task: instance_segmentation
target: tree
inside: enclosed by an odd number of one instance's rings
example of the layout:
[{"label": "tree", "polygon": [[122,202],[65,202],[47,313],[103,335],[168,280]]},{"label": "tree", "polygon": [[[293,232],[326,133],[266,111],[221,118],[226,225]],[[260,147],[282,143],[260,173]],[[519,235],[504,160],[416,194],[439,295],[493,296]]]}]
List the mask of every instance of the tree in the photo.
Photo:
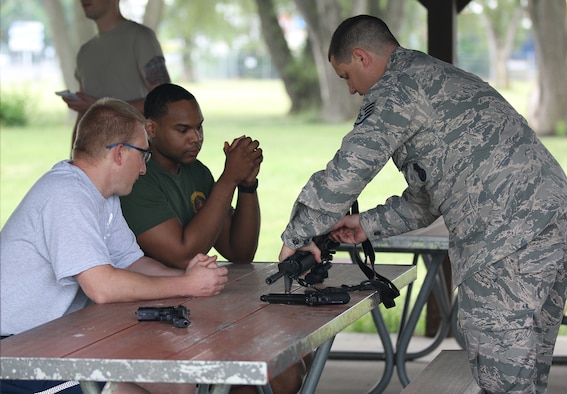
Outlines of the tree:
[{"label": "tree", "polygon": [[148,1],[146,5],[142,23],[150,28],[155,32],[157,32],[158,27],[162,17],[164,4],[163,0],[151,0],[153,1]]},{"label": "tree", "polygon": [[473,3],[480,7],[479,17],[487,35],[491,67],[491,78],[493,85],[497,88],[509,88],[508,60],[513,50],[517,31],[520,25],[525,9],[523,0],[508,0],[496,2],[489,0],[475,0]]},{"label": "tree", "polygon": [[[289,48],[282,29],[278,22],[278,5],[289,9],[294,2],[287,0],[264,0],[256,0],[257,14],[253,14],[250,0],[231,1],[223,0],[189,2],[177,0],[166,3],[162,0],[153,0],[146,3],[144,22],[156,31],[164,13],[163,31],[171,37],[180,40],[183,44],[179,46],[182,56],[183,80],[195,80],[192,55],[196,52],[196,42],[200,39],[212,44],[216,40],[234,43],[239,37],[246,36],[250,46],[258,45],[251,39],[253,27],[259,19],[261,26],[263,39],[292,103],[291,112],[295,113],[320,107],[321,118],[330,122],[340,121],[354,117],[360,101],[360,97],[350,96],[342,81],[336,76],[327,59],[327,49],[334,29],[347,16],[362,13],[389,13],[394,16],[388,19],[394,31],[398,28],[405,0],[356,0],[351,2],[346,0],[314,1],[296,1],[295,5],[308,24],[308,41],[302,51],[293,51]],[[75,58],[79,47],[96,33],[94,23],[85,18],[80,4],[74,0],[70,6],[69,0],[42,0],[48,16],[65,83],[72,90],[78,88],[74,78]]]},{"label": "tree", "polygon": [[[237,1],[225,0],[190,1],[180,0],[174,0],[166,5],[163,23],[165,35],[183,43],[179,47],[182,56],[183,74],[183,79],[190,81],[198,79],[193,62],[197,59],[196,54],[200,52],[205,56],[210,55],[215,44],[223,44],[231,53],[248,48],[261,46],[261,38],[256,32],[258,24],[258,16],[253,8],[254,4],[252,0],[241,0]],[[202,50],[205,46],[209,47],[206,51]]]},{"label": "tree", "polygon": [[528,0],[528,9],[533,25],[533,32],[535,40],[536,59],[538,68],[538,78],[537,87],[533,97],[533,104],[529,107],[535,110],[529,115],[531,124],[538,135],[552,135],[567,128],[567,13],[565,0]]},{"label": "tree", "polygon": [[[48,17],[50,30],[52,35],[55,48],[58,55],[60,65],[65,85],[72,91],[78,90],[79,87],[74,75],[76,56],[81,44],[95,35],[96,31],[94,23],[85,18],[80,2],[74,2],[70,12],[73,14],[73,26],[68,22],[66,16],[65,8],[61,0],[42,0]],[[72,30],[75,34],[69,34]]]},{"label": "tree", "polygon": [[260,18],[263,37],[270,53],[272,62],[276,68],[283,82],[287,93],[290,98],[291,104],[290,113],[297,113],[309,110],[311,108],[319,108],[321,102],[319,86],[310,45],[305,46],[305,50],[301,51],[295,58],[286,40],[284,32],[280,24],[273,0],[256,0],[258,12]]},{"label": "tree", "polygon": [[343,1],[337,0],[315,1],[295,0],[295,4],[306,21],[308,28],[310,42],[318,74],[321,99],[321,108],[320,115],[323,120],[330,122],[343,121],[354,117],[360,104],[360,97],[350,95],[343,82],[329,65],[327,53],[332,35],[337,26],[347,17],[365,13],[371,13],[386,20],[390,20],[395,29],[399,28],[404,5],[402,0],[393,0],[385,2],[378,0],[363,0]]},{"label": "tree", "polygon": [[[343,82],[329,65],[327,53],[332,35],[335,29],[343,19],[343,8],[337,0],[317,1],[309,1],[295,0],[296,5],[306,22],[308,31],[308,37],[312,50],[319,81],[321,104],[320,117],[325,121],[333,123],[351,118],[355,115],[361,101],[358,97],[350,95]],[[359,6],[358,1],[353,1],[353,8]]]}]

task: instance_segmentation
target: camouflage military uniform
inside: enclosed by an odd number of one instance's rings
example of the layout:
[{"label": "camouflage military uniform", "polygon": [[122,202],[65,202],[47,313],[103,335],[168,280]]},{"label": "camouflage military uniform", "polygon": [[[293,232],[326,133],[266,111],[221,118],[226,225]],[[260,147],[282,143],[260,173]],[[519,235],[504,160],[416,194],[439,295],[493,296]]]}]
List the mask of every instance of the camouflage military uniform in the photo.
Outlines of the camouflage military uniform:
[{"label": "camouflage military uniform", "polygon": [[549,226],[526,246],[514,253],[476,273],[459,286],[460,323],[465,340],[474,377],[485,390],[492,393],[545,393],[557,333],[563,316],[567,278],[566,270],[567,258],[567,220],[563,219]]},{"label": "camouflage military uniform", "polygon": [[[519,251],[532,241],[549,226],[564,226],[567,209],[567,177],[557,162],[536,137],[525,121],[494,89],[477,77],[422,53],[399,47],[392,53],[384,75],[367,93],[352,131],[345,136],[340,149],[325,170],[313,174],[296,201],[287,227],[281,237],[285,244],[294,249],[306,245],[313,236],[325,233],[346,213],[353,202],[391,157],[399,170],[404,174],[408,186],[401,196],[392,196],[385,203],[360,214],[361,224],[370,241],[427,226],[442,215],[449,232],[449,255],[453,269],[453,279],[456,287],[466,280],[473,292],[482,282],[475,283],[474,275],[493,268],[511,256],[525,256]],[[552,232],[556,237],[546,245],[554,259],[536,259],[526,251],[527,257],[518,264],[538,267],[529,270],[556,274],[559,266],[564,270],[566,233]],[[552,301],[561,310],[565,302],[565,288]],[[482,314],[467,318],[478,326],[485,318]],[[510,362],[524,363],[522,355]],[[552,248],[559,248],[564,254],[553,254]],[[552,278],[542,290],[548,293]]]}]

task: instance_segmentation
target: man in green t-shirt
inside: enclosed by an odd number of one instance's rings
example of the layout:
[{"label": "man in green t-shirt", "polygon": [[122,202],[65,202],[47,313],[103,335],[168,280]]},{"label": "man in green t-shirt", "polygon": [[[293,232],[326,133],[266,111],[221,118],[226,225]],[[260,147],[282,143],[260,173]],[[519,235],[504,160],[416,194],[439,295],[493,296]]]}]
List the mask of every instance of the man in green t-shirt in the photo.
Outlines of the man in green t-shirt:
[{"label": "man in green t-shirt", "polygon": [[[144,112],[147,119],[146,128],[151,141],[152,160],[147,164],[147,173],[136,182],[131,194],[121,200],[124,215],[145,254],[174,267],[185,267],[191,257],[199,253],[207,253],[213,246],[226,260],[236,263],[247,263],[253,260],[258,244],[260,224],[260,210],[256,190],[258,183],[257,177],[263,157],[259,142],[245,136],[235,139],[231,144],[225,143],[224,149],[226,156],[225,169],[216,182],[208,168],[197,158],[203,143],[203,117],[199,104],[193,95],[182,87],[172,84],[163,84],[151,91],[146,98]],[[231,207],[235,190],[239,190],[236,208]]]},{"label": "man in green t-shirt", "polygon": [[[174,267],[185,267],[192,257],[199,253],[206,253],[213,247],[227,260],[236,263],[248,263],[252,261],[257,249],[260,225],[260,212],[257,191],[258,182],[257,177],[263,157],[257,141],[243,135],[223,147],[226,157],[225,168],[219,179],[215,182],[208,168],[197,159],[203,140],[203,117],[199,104],[192,94],[178,85],[164,84],[152,90],[146,97],[144,112],[147,119],[146,129],[151,141],[152,158],[147,164],[146,174],[138,179],[129,195],[121,198],[123,214],[144,253]],[[306,370],[304,361],[299,361],[269,382],[275,394],[295,393],[300,389]],[[255,393],[256,389],[252,386],[233,387],[232,393]],[[232,209],[231,204],[235,190],[239,192],[236,207]],[[195,278],[195,286],[201,286],[200,278]],[[305,362],[309,364],[311,360],[311,354],[306,357]]]}]

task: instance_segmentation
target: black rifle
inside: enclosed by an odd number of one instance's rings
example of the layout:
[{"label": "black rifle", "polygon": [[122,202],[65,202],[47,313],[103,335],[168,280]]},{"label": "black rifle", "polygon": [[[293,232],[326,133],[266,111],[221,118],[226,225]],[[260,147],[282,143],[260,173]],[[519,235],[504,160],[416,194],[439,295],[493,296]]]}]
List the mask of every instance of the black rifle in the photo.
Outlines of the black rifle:
[{"label": "black rifle", "polygon": [[261,301],[270,303],[283,304],[306,305],[310,306],[340,304],[345,304],[349,302],[350,298],[349,294],[345,292],[325,293],[318,291],[305,291],[305,294],[278,294],[272,293],[261,296]]},{"label": "black rifle", "polygon": [[189,326],[190,322],[188,319],[189,312],[186,307],[182,305],[178,305],[177,307],[173,306],[165,307],[139,307],[136,313],[138,321],[171,321],[174,327],[183,328]]},{"label": "black rifle", "polygon": [[[313,237],[313,240],[321,252],[321,263],[317,263],[312,253],[307,251],[298,251],[278,264],[278,272],[270,276],[266,280],[266,284],[272,284],[284,276],[284,289],[286,294],[291,292],[291,284],[294,279],[303,285],[311,285],[321,283],[328,277],[328,271],[331,266],[332,255],[336,252],[336,248],[341,244],[332,240],[326,236]],[[306,273],[305,279],[301,279],[301,276]]]},{"label": "black rifle", "polygon": [[[387,309],[395,306],[394,299],[399,296],[399,292],[395,285],[388,279],[377,273],[374,269],[375,254],[371,243],[367,239],[363,244],[363,248],[366,258],[372,263],[369,268],[356,252],[352,256],[368,279],[355,286],[343,285],[339,288],[328,287],[324,289],[318,289],[311,285],[323,282],[328,276],[328,271],[331,266],[332,257],[340,243],[330,240],[327,235],[312,238],[321,251],[322,261],[319,265],[310,252],[298,251],[277,265],[279,271],[265,279],[267,284],[271,284],[284,276],[285,294],[272,293],[261,296],[261,300],[269,303],[315,305],[323,305],[341,303],[348,303],[350,299],[348,292],[362,290],[375,290]],[[291,294],[291,284],[294,279],[302,286],[315,288],[316,294],[309,294],[306,290],[306,295],[298,294]],[[359,212],[356,202],[353,206],[353,211]],[[311,269],[304,279],[299,277]]]}]

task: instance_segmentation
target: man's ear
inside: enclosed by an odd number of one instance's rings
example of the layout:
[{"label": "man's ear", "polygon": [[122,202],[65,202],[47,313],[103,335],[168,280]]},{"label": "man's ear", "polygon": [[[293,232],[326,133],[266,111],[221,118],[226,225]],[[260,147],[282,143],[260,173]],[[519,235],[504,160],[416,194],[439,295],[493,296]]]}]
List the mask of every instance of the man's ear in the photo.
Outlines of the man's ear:
[{"label": "man's ear", "polygon": [[151,119],[147,119],[146,121],[145,128],[147,133],[150,138],[151,139],[155,137],[157,128],[157,125],[155,121]]},{"label": "man's ear", "polygon": [[371,59],[368,52],[365,50],[361,48],[354,48],[352,51],[352,57],[353,61],[361,63],[365,67],[369,65]]},{"label": "man's ear", "polygon": [[124,146],[120,144],[112,149],[111,152],[113,161],[117,164],[121,166],[123,158],[122,154]]}]

